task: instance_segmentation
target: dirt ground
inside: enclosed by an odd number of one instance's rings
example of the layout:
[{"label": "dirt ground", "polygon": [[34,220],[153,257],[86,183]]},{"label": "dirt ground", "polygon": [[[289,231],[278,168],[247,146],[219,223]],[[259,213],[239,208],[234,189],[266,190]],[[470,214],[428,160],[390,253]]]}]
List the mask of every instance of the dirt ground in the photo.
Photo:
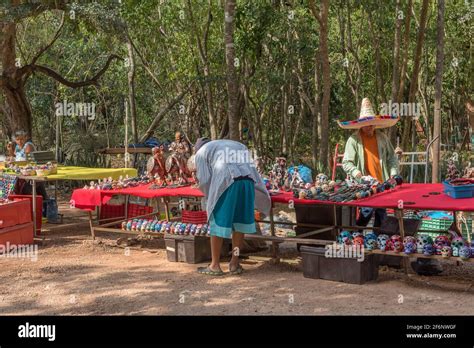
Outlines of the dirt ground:
[{"label": "dirt ground", "polygon": [[[468,305],[474,301],[474,263],[456,265],[455,261],[443,263],[444,271],[442,275],[434,277],[425,277],[412,274],[405,276],[403,272],[391,269],[380,269],[378,280],[361,286],[322,280],[307,279],[303,277],[299,258],[294,246],[288,244],[285,248],[285,259],[290,259],[289,263],[272,264],[263,257],[269,252],[262,252],[243,261],[244,275],[215,278],[196,274],[196,265],[168,262],[164,248],[148,248],[144,250],[138,246],[125,249],[116,245],[117,234],[102,234],[95,242],[89,237],[87,224],[74,228],[51,229],[39,246],[38,260],[0,258],[0,315],[209,315],[287,314],[328,315],[387,314],[438,315],[474,314],[474,306]],[[76,220],[84,219],[76,214]]]}]

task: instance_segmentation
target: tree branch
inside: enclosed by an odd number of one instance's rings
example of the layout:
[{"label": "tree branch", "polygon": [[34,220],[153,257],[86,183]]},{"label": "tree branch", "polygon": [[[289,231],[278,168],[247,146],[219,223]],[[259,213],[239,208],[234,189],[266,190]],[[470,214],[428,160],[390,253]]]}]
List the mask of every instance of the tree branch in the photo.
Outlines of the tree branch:
[{"label": "tree branch", "polygon": [[90,79],[83,81],[74,82],[66,79],[58,73],[52,69],[44,66],[38,65],[28,65],[22,68],[28,77],[32,73],[36,71],[46,75],[56,80],[62,84],[72,88],[77,88],[92,85],[97,85],[98,80],[107,70],[112,60],[117,59],[123,59],[116,55],[110,55],[105,65],[95,76]]},{"label": "tree branch", "polygon": [[33,65],[35,64],[42,54],[52,46],[59,37],[65,22],[65,17],[64,12],[63,12],[60,25],[53,38],[50,43],[40,49],[38,53],[34,56],[30,64]]},{"label": "tree branch", "polygon": [[308,3],[310,10],[315,18],[316,18],[320,25],[321,25],[321,15],[319,9],[316,7],[315,2],[314,0],[309,0]]},{"label": "tree branch", "polygon": [[142,136],[139,140],[139,144],[147,140],[153,133],[155,129],[159,124],[167,112],[168,112],[187,94],[191,88],[193,84],[193,82],[191,82],[186,89],[182,92],[165,107],[158,112],[160,113],[157,114],[147,130]]}]

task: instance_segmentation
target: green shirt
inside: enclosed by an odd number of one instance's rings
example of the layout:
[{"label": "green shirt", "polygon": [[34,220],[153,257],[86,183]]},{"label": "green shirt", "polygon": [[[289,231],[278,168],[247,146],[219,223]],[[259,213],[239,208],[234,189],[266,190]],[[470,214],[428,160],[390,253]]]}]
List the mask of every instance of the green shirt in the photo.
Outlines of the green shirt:
[{"label": "green shirt", "polygon": [[[346,143],[344,155],[342,163],[343,170],[350,176],[355,178],[359,172],[364,176],[366,175],[365,168],[363,143],[358,131],[353,133]],[[376,134],[380,163],[382,169],[383,179],[385,181],[389,179],[390,177],[398,174],[399,170],[398,160],[393,147],[388,137],[383,132],[376,130]]]}]

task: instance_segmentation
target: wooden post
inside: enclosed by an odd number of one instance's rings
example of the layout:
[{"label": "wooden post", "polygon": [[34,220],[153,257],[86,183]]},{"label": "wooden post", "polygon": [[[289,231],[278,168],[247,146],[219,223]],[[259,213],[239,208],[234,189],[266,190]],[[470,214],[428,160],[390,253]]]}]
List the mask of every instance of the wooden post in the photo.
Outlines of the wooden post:
[{"label": "wooden post", "polygon": [[[405,236],[404,226],[403,219],[403,209],[396,209],[395,212],[395,214],[399,224],[399,227],[400,235],[402,239],[403,240]],[[404,269],[406,276],[408,273],[408,259],[406,258],[402,258],[402,261]]]},{"label": "wooden post", "polygon": [[[272,242],[272,256],[273,262],[278,263],[279,261],[278,252],[279,246],[277,242],[273,241]],[[275,237],[275,226],[273,214],[273,202],[271,205],[270,215],[269,218],[270,218],[270,222],[271,236],[274,237]]]},{"label": "wooden post", "polygon": [[89,219],[89,225],[91,233],[91,235],[93,239],[94,241],[95,239],[95,235],[94,231],[93,222],[92,212],[90,211],[88,211]]}]

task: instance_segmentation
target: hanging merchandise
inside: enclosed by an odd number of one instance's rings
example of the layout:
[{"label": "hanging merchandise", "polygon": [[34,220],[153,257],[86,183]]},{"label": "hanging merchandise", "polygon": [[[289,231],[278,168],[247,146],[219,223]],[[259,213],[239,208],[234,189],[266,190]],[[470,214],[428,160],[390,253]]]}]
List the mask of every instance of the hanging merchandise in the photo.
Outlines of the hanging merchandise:
[{"label": "hanging merchandise", "polygon": [[16,176],[5,174],[1,174],[0,177],[0,200],[6,200],[8,197],[14,190],[17,178]]}]

